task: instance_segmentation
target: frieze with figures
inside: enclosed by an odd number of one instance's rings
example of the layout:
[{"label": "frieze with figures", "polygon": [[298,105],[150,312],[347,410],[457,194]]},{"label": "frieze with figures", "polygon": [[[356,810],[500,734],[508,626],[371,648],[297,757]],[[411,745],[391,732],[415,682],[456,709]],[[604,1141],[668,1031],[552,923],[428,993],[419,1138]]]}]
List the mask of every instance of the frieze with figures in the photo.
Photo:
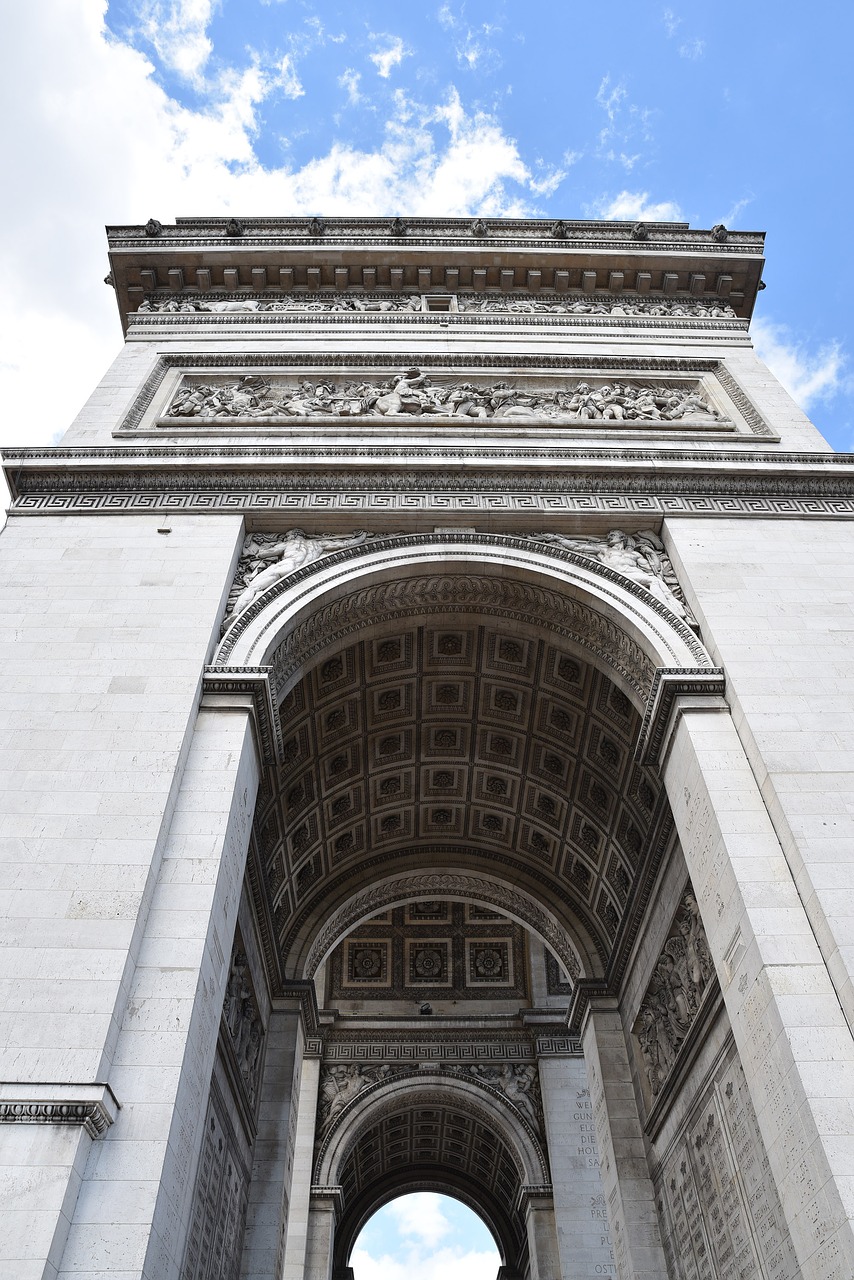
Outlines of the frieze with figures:
[{"label": "frieze with figures", "polygon": [[650,1095],[654,1098],[660,1093],[675,1064],[683,1043],[700,1010],[706,990],[713,984],[714,969],[696,898],[690,885],[683,896],[669,936],[661,952],[639,1012],[634,1031]]},{"label": "frieze with figures", "polygon": [[262,1065],[262,1054],[265,1032],[253,986],[249,965],[238,933],[235,941],[222,1012],[222,1026],[236,1062],[240,1080],[252,1111],[256,1110]]},{"label": "frieze with figures", "polygon": [[418,368],[408,368],[382,380],[307,380],[296,382],[258,373],[200,379],[186,375],[163,415],[168,420],[276,420],[296,418],[429,417],[502,421],[541,421],[606,425],[610,426],[643,424],[715,426],[724,421],[698,380],[685,383],[597,378],[571,379],[555,386],[515,385],[508,382],[466,382],[434,375]]},{"label": "frieze with figures", "polygon": [[736,319],[736,312],[730,304],[716,298],[703,302],[685,299],[621,297],[563,297],[497,296],[474,294],[439,295],[447,304],[447,312],[436,307],[437,295],[407,294],[385,296],[366,294],[325,294],[309,293],[270,298],[235,295],[230,297],[173,295],[163,296],[150,295],[140,303],[136,315],[159,314],[269,315],[293,313],[310,314],[350,313],[363,315],[403,313],[435,315],[445,313],[494,315],[587,316]]}]

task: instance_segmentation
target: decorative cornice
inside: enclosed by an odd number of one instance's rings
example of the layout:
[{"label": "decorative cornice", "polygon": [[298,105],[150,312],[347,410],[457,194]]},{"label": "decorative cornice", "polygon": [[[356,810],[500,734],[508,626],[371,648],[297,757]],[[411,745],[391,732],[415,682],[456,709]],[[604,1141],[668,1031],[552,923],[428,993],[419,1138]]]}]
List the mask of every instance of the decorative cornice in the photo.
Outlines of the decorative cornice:
[{"label": "decorative cornice", "polygon": [[704,706],[718,709],[725,692],[725,679],[723,668],[672,669],[658,668],[649,695],[635,757],[644,765],[656,768],[660,765],[667,730],[676,699],[683,696],[699,697]]},{"label": "decorative cornice", "polygon": [[93,1139],[102,1136],[116,1119],[119,1105],[108,1084],[15,1083],[3,1081],[0,1085],[0,1124],[81,1125]]},{"label": "decorative cornice", "polygon": [[[501,218],[484,219],[484,230],[492,244],[539,244],[560,250],[567,242],[584,247],[624,245],[646,251],[652,248],[701,250],[720,253],[722,247],[713,230],[690,229],[688,222],[646,222],[644,241],[638,245],[634,221],[562,220],[558,236],[552,219]],[[243,247],[260,242],[295,245],[362,241],[394,245],[399,232],[387,218],[339,217],[312,220],[306,216],[276,217],[243,218]],[[232,247],[225,214],[217,217],[177,218],[175,224],[159,224],[158,247],[173,247],[200,239],[207,245],[220,238],[226,247]],[[472,222],[470,218],[411,217],[401,220],[407,242],[447,243],[472,242]],[[106,227],[110,247],[145,244],[150,237],[145,224],[119,224]],[[727,231],[725,253],[737,249],[761,254],[764,244],[764,232]]]},{"label": "decorative cornice", "polygon": [[282,742],[280,721],[273,704],[270,682],[270,667],[245,667],[231,668],[224,666],[206,667],[203,682],[204,694],[219,695],[249,694],[252,699],[255,725],[258,733],[259,753],[264,764],[270,766],[280,762]]},{"label": "decorative cornice", "polygon": [[317,1057],[322,1053],[326,1029],[321,1027],[314,982],[310,980],[289,979],[284,982],[272,1001],[274,1011],[280,1008],[279,1001],[294,1000],[298,1001],[305,1042],[305,1056]]}]

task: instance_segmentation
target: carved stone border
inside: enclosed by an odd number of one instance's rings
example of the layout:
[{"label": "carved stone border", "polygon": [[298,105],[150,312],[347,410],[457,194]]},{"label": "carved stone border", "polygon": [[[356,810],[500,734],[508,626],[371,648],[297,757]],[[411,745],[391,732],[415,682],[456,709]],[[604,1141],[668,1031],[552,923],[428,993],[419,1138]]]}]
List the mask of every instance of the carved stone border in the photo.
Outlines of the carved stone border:
[{"label": "carved stone border", "polygon": [[[500,612],[570,636],[587,649],[591,633],[611,630],[600,654],[645,696],[651,684],[637,677],[650,666],[648,656],[613,623],[588,606],[566,596],[558,587],[540,587],[491,576],[485,566],[478,574],[452,572],[424,574],[364,588],[326,607],[321,606],[283,640],[271,662],[276,689],[315,653],[336,639],[381,619],[432,609]],[[242,634],[270,603],[316,573],[382,552],[453,546],[489,547],[537,554],[580,569],[632,596],[670,628],[694,657],[699,668],[711,668],[711,659],[696,634],[660,601],[635,582],[607,566],[578,553],[527,537],[493,534],[454,533],[394,536],[334,552],[298,570],[260,595],[230,625],[217,652],[217,664],[227,664]],[[633,671],[613,653],[615,643],[633,649]],[[453,585],[458,579],[461,586],[460,600],[455,599]],[[472,583],[482,588],[480,593],[472,590]],[[443,584],[437,594],[436,582]]]},{"label": "carved stone border", "polygon": [[120,1106],[108,1084],[33,1084],[0,1083],[0,1124],[81,1125],[93,1139],[102,1136],[115,1120]]},{"label": "carved stone border", "polygon": [[[714,375],[736,406],[751,434],[773,438],[775,434],[749,398],[717,359],[637,356],[573,356],[471,353],[422,352],[387,352],[309,353],[233,352],[161,354],[131,406],[115,430],[120,433],[134,431],[139,427],[170,370],[263,368],[284,369],[333,368],[337,371],[366,368],[400,370],[412,367],[464,369],[471,371],[483,369],[546,370],[576,371],[601,370],[627,377],[631,373],[677,373],[689,376]],[[223,423],[221,428],[227,433],[229,424]],[[339,426],[341,419],[331,418]]]}]

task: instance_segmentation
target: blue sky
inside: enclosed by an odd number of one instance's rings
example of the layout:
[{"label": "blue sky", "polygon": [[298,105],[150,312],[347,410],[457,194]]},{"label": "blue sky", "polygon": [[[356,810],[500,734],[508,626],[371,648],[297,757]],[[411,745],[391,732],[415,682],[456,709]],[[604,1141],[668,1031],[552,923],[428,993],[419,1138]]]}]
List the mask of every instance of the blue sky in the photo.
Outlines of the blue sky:
[{"label": "blue sky", "polygon": [[400,1197],[382,1208],[364,1227],[354,1246],[350,1261],[357,1280],[495,1280],[501,1261],[494,1240],[483,1222],[468,1208],[456,1200],[430,1192],[421,1192]]},{"label": "blue sky", "polygon": [[344,5],[318,0],[34,0],[11,8],[5,19],[6,60],[1,92],[7,125],[1,144],[4,175],[3,291],[0,295],[0,395],[7,411],[0,440],[25,444],[59,435],[121,344],[113,297],[105,286],[104,223],[211,213],[458,214],[683,218],[702,228],[716,223],[768,231],[768,265],[754,329],[758,348],[837,448],[854,448],[854,389],[847,274],[839,259],[850,206],[852,7],[822,0],[809,6],[777,0],[719,0],[713,5],[618,0],[608,6],[562,0],[429,0],[415,5],[369,0]]}]

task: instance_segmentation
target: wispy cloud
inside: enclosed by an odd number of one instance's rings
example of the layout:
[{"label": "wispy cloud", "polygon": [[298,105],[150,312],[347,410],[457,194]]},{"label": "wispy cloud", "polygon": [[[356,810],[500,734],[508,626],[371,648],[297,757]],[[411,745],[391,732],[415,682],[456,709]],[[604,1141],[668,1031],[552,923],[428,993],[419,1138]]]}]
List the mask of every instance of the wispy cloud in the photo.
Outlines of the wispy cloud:
[{"label": "wispy cloud", "polygon": [[632,192],[624,189],[615,196],[603,196],[585,207],[586,216],[603,218],[609,220],[644,221],[654,222],[661,221],[684,221],[683,214],[678,204],[674,201],[651,201],[647,191]]},{"label": "wispy cloud", "polygon": [[751,194],[735,201],[725,214],[717,220],[723,223],[726,227],[731,228],[736,226],[738,218],[743,210],[754,201],[755,195]]},{"label": "wispy cloud", "polygon": [[410,55],[411,51],[407,49],[401,37],[371,33],[371,40],[387,42],[384,48],[379,48],[369,56],[370,61],[374,63],[381,78],[388,79],[393,68],[401,63],[404,57]]},{"label": "wispy cloud", "polygon": [[672,38],[681,24],[681,19],[677,17],[672,9],[666,8],[663,12],[662,18],[668,38]]},{"label": "wispy cloud", "polygon": [[627,173],[631,171],[643,156],[643,151],[635,149],[653,142],[651,124],[654,112],[629,100],[625,78],[613,83],[609,73],[603,77],[596,94],[596,102],[605,114],[607,121],[598,136],[597,153],[601,159],[620,163]]},{"label": "wispy cloud", "polygon": [[846,361],[841,344],[837,341],[831,341],[813,349],[796,337],[788,327],[757,316],[750,326],[756,352],[803,410],[807,411],[818,402],[829,400],[851,380],[844,376]]},{"label": "wispy cloud", "polygon": [[[690,60],[697,60],[703,56],[705,51],[705,41],[697,37],[689,37],[682,40],[678,46],[678,53],[680,57]],[[663,11],[662,19],[668,39],[673,39],[682,23],[682,19],[676,15],[672,9],[667,8]]]},{"label": "wispy cloud", "polygon": [[352,68],[347,68],[339,77],[337,83],[347,91],[349,105],[357,105],[363,100],[360,90],[361,74]]},{"label": "wispy cloud", "polygon": [[164,65],[191,83],[198,83],[214,48],[207,32],[213,15],[214,0],[144,0],[137,11],[141,33],[152,46]]},{"label": "wispy cloud", "polygon": [[304,89],[295,68],[292,55],[286,54],[280,61],[278,83],[286,97],[294,99],[304,95]]}]

